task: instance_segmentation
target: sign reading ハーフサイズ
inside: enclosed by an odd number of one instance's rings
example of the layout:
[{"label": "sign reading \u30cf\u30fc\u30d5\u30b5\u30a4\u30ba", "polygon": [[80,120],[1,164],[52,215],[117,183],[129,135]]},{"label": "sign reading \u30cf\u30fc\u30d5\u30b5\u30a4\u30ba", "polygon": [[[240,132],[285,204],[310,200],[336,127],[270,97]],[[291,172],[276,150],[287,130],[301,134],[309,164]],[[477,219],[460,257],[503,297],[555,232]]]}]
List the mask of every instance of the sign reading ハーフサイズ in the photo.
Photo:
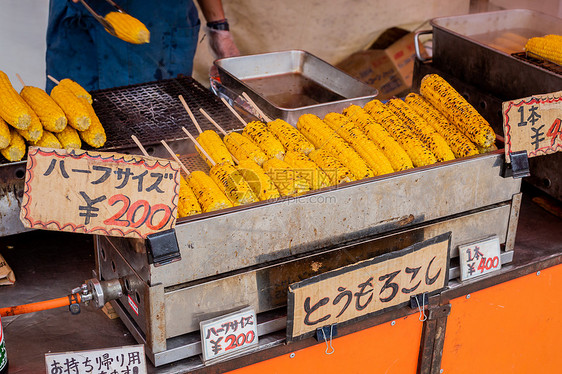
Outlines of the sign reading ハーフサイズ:
[{"label": "sign reading \u30cf\u30fc\u30d5\u30b5\u30a4\u30ba", "polygon": [[29,147],[24,193],[20,216],[25,227],[31,228],[119,236],[143,238],[152,233],[173,228],[176,221],[180,173],[178,164],[169,160],[120,154],[79,150],[69,150]]},{"label": "sign reading \u30cf\u30fc\u30d5\u30b5\u30a4\u30ba", "polygon": [[395,307],[401,306],[410,301],[410,297],[419,294],[436,292],[446,287],[448,280],[450,241],[451,233],[449,232],[406,248],[318,275],[289,286],[287,326],[287,340],[292,341],[311,336],[317,329],[327,325],[346,323]]},{"label": "sign reading \u30cf\u30fc\u30d5\u30b5\u30a4\u30ba", "polygon": [[505,137],[505,145],[506,161],[510,163],[510,154],[519,151],[527,150],[528,157],[533,157],[557,152],[562,150],[562,91],[552,93],[532,96],[526,98],[508,101],[503,103],[503,125]]}]

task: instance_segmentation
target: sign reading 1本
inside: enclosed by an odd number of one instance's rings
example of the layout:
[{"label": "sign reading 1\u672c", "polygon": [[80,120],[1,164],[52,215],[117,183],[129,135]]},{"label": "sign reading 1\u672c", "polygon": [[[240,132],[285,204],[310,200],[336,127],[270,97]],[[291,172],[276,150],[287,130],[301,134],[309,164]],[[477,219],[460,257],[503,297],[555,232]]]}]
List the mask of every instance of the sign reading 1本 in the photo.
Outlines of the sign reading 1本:
[{"label": "sign reading 1\u672c", "polygon": [[461,272],[461,280],[463,281],[469,279],[500,269],[501,267],[500,247],[499,238],[496,236],[475,243],[459,246],[459,252]]},{"label": "sign reading 1\u672c", "polygon": [[113,153],[78,150],[70,150],[30,147],[28,155],[24,193],[20,215],[24,226],[30,228],[118,236],[143,238],[152,233],[169,229],[174,227],[177,214],[180,172],[177,163],[170,160]]}]

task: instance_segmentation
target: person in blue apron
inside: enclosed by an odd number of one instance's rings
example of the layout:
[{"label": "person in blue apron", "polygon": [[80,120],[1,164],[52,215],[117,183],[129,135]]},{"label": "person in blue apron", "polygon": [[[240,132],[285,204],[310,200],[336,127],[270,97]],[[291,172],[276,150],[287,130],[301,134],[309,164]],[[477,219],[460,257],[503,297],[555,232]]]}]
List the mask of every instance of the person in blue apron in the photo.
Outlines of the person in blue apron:
[{"label": "person in blue apron", "polygon": [[[197,9],[192,0],[169,0],[156,2],[143,0],[122,0],[117,2],[125,11],[145,24],[150,32],[150,44],[130,44],[111,35],[104,29],[78,0],[50,0],[46,58],[47,74],[57,79],[70,78],[76,81],[89,91],[171,78],[180,74],[188,76],[192,74],[194,56],[197,45],[200,26]],[[216,58],[238,55],[238,51],[233,41],[224,15],[221,0],[197,0],[207,21],[209,41]],[[86,0],[95,11],[102,16],[115,9],[103,0]],[[47,79],[47,93],[55,84]]]}]

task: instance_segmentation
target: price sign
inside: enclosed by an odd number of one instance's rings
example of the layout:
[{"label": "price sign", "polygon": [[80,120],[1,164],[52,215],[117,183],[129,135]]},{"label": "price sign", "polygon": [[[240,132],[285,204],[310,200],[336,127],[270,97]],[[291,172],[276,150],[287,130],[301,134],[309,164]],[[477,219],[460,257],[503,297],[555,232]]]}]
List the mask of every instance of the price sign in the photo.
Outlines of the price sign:
[{"label": "price sign", "polygon": [[293,341],[312,336],[318,328],[335,324],[349,323],[375,313],[382,313],[390,308],[402,306],[409,303],[411,296],[426,293],[430,294],[438,291],[447,286],[448,279],[450,236],[450,232],[406,248],[312,277],[289,286],[287,326],[287,341]]},{"label": "price sign", "polygon": [[519,151],[526,150],[529,158],[541,155],[550,154],[562,150],[562,90],[554,93],[533,96],[521,99],[509,101],[503,103],[503,125],[505,137],[505,145],[506,161],[510,163],[510,154]]},{"label": "price sign", "polygon": [[476,277],[497,270],[501,268],[500,247],[499,239],[497,236],[468,245],[459,246],[459,250],[461,273],[461,279],[462,281]]},{"label": "price sign", "polygon": [[113,153],[29,147],[24,193],[20,215],[24,226],[30,228],[118,236],[143,238],[152,233],[173,228],[176,221],[180,173],[178,164],[170,160]]},{"label": "price sign", "polygon": [[200,325],[203,359],[206,363],[233,356],[258,345],[257,323],[255,311],[248,307],[239,311],[201,322]]},{"label": "price sign", "polygon": [[127,346],[86,351],[81,351],[61,353],[45,354],[46,374],[59,373],[88,374],[131,373],[147,374],[146,360],[143,345],[135,345],[133,346]]}]

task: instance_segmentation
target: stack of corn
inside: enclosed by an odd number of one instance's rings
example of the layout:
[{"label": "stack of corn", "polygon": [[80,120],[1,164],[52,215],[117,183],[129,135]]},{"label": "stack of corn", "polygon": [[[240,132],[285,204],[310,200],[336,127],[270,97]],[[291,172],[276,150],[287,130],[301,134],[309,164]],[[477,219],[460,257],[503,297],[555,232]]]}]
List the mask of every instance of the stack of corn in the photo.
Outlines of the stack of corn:
[{"label": "stack of corn", "polygon": [[542,37],[535,37],[528,40],[525,46],[525,51],[532,55],[538,56],[547,60],[555,63],[562,66],[562,35],[547,35]]}]

